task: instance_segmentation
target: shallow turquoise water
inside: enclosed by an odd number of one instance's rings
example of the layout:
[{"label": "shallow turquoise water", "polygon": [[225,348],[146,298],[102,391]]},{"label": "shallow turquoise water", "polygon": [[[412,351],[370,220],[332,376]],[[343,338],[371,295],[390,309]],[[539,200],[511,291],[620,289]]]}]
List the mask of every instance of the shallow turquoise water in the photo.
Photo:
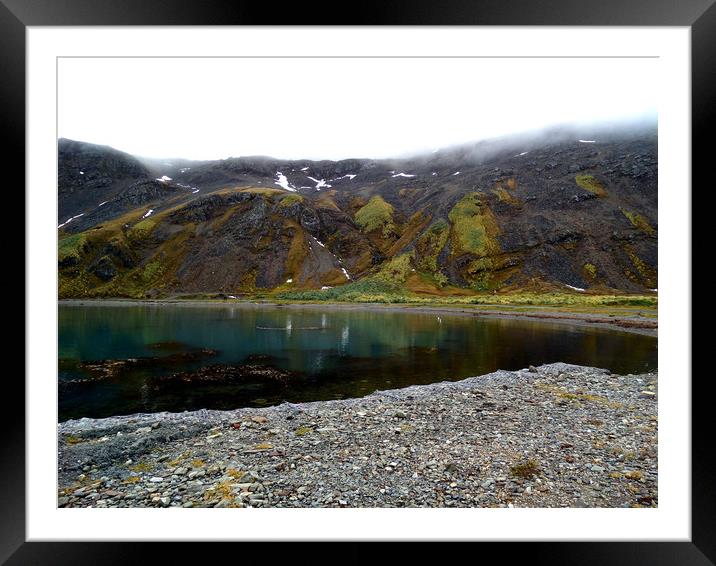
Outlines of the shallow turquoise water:
[{"label": "shallow turquoise water", "polygon": [[[319,307],[302,308],[239,306],[213,307],[158,305],[124,306],[63,306],[59,307],[59,418],[99,417],[140,412],[192,410],[202,408],[221,409],[362,396],[377,390],[463,378],[502,369],[514,369],[558,361],[607,368],[617,373],[634,373],[657,369],[657,338],[622,332],[543,322],[359,309],[342,311]],[[226,384],[187,383],[168,387],[157,381],[165,373],[196,369],[209,364],[237,364],[258,363],[296,372],[287,385],[257,380]],[[77,366],[79,362],[161,357],[179,351],[192,351],[201,347],[219,351],[215,356],[167,367],[160,364],[126,369],[106,380],[92,380]],[[158,350],[149,345],[174,341],[172,352]]]}]

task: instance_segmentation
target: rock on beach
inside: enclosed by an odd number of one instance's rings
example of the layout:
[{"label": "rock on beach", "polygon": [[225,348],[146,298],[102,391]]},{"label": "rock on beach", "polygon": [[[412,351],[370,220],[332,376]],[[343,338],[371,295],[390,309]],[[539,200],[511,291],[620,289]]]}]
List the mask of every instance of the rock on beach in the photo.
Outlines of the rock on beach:
[{"label": "rock on beach", "polygon": [[514,507],[657,507],[657,374],[616,375],[602,369],[557,363],[518,371],[500,371],[463,380],[377,392],[363,398],[221,411],[147,414],[67,421],[59,425],[59,480],[57,505],[63,507]]}]

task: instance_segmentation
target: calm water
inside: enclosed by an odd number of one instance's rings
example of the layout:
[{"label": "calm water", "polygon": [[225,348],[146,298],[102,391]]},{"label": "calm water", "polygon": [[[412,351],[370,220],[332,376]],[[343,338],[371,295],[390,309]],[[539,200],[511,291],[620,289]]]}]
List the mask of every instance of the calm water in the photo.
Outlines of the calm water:
[{"label": "calm water", "polygon": [[[515,369],[558,361],[607,368],[619,374],[655,370],[657,365],[657,338],[622,332],[543,322],[365,310],[239,306],[215,307],[148,305],[144,306],[60,306],[59,311],[59,419],[99,417],[140,412],[192,410],[202,408],[222,409],[363,396],[377,390],[463,378],[502,369]],[[192,370],[211,364],[262,364],[296,372],[287,385],[258,379],[229,384],[186,383],[167,385],[158,379],[168,373]],[[91,379],[78,363],[129,358],[157,359],[158,363],[126,368],[103,380]],[[187,360],[169,367],[161,357],[202,348],[218,350],[216,355],[198,360]],[[175,342],[162,348],[156,343]]]}]

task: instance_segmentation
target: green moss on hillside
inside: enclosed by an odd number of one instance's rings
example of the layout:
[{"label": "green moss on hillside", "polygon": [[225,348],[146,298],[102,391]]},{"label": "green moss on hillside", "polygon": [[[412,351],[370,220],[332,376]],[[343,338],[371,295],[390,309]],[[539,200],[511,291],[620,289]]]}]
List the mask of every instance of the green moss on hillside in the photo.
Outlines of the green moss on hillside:
[{"label": "green moss on hillside", "polygon": [[656,231],[650,224],[647,219],[638,213],[634,213],[624,209],[621,209],[622,213],[626,216],[634,227],[647,234],[651,236],[655,235]]},{"label": "green moss on hillside", "polygon": [[595,279],[596,277],[597,269],[595,265],[591,263],[586,263],[583,265],[583,269],[590,279]]},{"label": "green moss on hillside", "polygon": [[292,194],[288,194],[280,198],[279,205],[282,207],[288,207],[292,205],[297,203],[301,203],[304,201],[304,197],[300,195]]},{"label": "green moss on hillside", "polygon": [[69,260],[79,261],[82,250],[87,240],[84,233],[80,233],[58,240],[58,261],[61,263],[66,262]]},{"label": "green moss on hillside", "polygon": [[592,175],[583,174],[575,176],[575,181],[578,186],[596,195],[601,198],[606,197],[608,193],[602,183],[600,182]]},{"label": "green moss on hillside", "polygon": [[497,185],[492,191],[501,203],[502,202],[508,204],[512,206],[519,206],[523,203],[507,190],[503,187],[501,185]]},{"label": "green moss on hillside", "polygon": [[77,297],[87,297],[91,288],[83,273],[73,277],[60,273],[58,285],[58,296],[60,299]]},{"label": "green moss on hillside", "polygon": [[468,265],[463,274],[475,290],[485,290],[490,288],[491,275],[495,267],[493,256],[500,253],[500,248],[497,238],[499,231],[494,215],[483,199],[483,195],[477,191],[465,196],[453,207],[448,216],[452,224],[451,236],[452,252],[453,256],[468,254],[476,256]]},{"label": "green moss on hillside", "polygon": [[246,188],[224,190],[220,191],[216,191],[214,194],[224,195],[229,194],[235,190],[236,192],[249,193],[271,197],[286,194],[283,190],[279,189],[259,187],[244,187]]},{"label": "green moss on hillside", "polygon": [[464,196],[452,209],[449,214],[449,218],[452,224],[452,232],[453,254],[469,253],[481,257],[486,257],[499,252],[499,245],[495,239],[499,231],[494,216],[487,205],[483,202],[481,193],[476,192]]},{"label": "green moss on hillside", "polygon": [[152,231],[156,225],[155,220],[151,218],[147,218],[142,220],[130,228],[126,235],[131,239],[137,239],[135,240],[143,239],[150,235]]},{"label": "green moss on hillside", "polygon": [[[140,233],[146,234],[154,228],[155,219],[150,226],[146,218],[124,234],[119,225],[106,225],[101,229],[90,230],[74,236],[70,242],[62,242],[65,254],[74,247],[79,248],[78,241],[87,243],[77,262],[64,265],[60,260],[58,291],[60,298],[85,297],[119,297],[142,298],[172,286],[175,280],[175,273],[187,252],[186,241],[194,233],[194,224],[186,224],[183,230],[159,245],[152,256],[142,262],[130,244],[139,240],[136,232],[129,234],[139,226]],[[108,281],[100,279],[93,272],[93,265],[100,261],[111,261],[117,269],[117,274]],[[102,257],[96,257],[90,250],[107,250],[108,248],[115,251]],[[127,265],[124,258],[131,259]]]},{"label": "green moss on hillside", "polygon": [[355,215],[355,220],[364,232],[371,232],[378,229],[382,229],[383,236],[388,237],[394,229],[393,218],[394,210],[393,206],[388,203],[379,195],[375,195],[369,200],[367,204],[359,209]]},{"label": "green moss on hillside", "polygon": [[375,279],[381,281],[385,281],[393,283],[404,283],[413,271],[412,261],[414,256],[413,252],[409,252],[395,257],[383,264],[379,272],[375,275]]},{"label": "green moss on hillside", "polygon": [[472,283],[472,288],[478,291],[484,291],[491,288],[491,277],[496,265],[491,257],[483,257],[472,261],[468,267],[467,272]]},{"label": "green moss on hillside", "polygon": [[636,274],[627,268],[625,273],[629,279],[635,282],[643,284],[650,288],[655,288],[657,285],[657,271],[645,262],[639,257],[631,245],[624,245],[624,250],[628,256],[631,262],[636,269],[637,273]]},{"label": "green moss on hillside", "polygon": [[307,256],[309,251],[305,236],[303,229],[299,225],[292,221],[286,221],[287,228],[285,232],[290,235],[290,243],[285,265],[284,270],[284,275],[286,279],[295,277],[301,272],[301,268]]},{"label": "green moss on hillside", "polygon": [[445,220],[441,219],[432,224],[418,239],[415,244],[416,252],[416,265],[419,270],[431,273],[434,273],[438,271],[437,258],[447,243],[449,235],[449,225]]},{"label": "green moss on hillside", "polygon": [[147,263],[144,267],[141,274],[141,278],[144,283],[151,283],[164,272],[164,271],[161,259],[155,258],[154,260]]}]

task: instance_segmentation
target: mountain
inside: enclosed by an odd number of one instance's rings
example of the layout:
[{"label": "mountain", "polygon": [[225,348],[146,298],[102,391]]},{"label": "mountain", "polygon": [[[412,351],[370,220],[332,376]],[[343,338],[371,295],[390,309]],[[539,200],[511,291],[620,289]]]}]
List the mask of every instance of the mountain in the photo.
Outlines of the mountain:
[{"label": "mountain", "polygon": [[81,211],[90,209],[99,202],[114,198],[134,183],[144,180],[151,175],[145,166],[132,156],[108,147],[61,139],[58,144],[58,214],[60,219],[67,220]]},{"label": "mountain", "polygon": [[420,293],[437,295],[520,289],[601,292],[643,292],[657,287],[657,137],[655,128],[579,130],[564,128],[531,135],[517,136],[442,149],[426,155],[389,160],[351,159],[336,161],[282,160],[258,156],[206,161],[140,159],[110,148],[64,139],[59,140],[58,192],[59,292],[61,297],[121,296],[150,297],[213,293],[236,294],[268,290],[303,290],[379,280]]}]

